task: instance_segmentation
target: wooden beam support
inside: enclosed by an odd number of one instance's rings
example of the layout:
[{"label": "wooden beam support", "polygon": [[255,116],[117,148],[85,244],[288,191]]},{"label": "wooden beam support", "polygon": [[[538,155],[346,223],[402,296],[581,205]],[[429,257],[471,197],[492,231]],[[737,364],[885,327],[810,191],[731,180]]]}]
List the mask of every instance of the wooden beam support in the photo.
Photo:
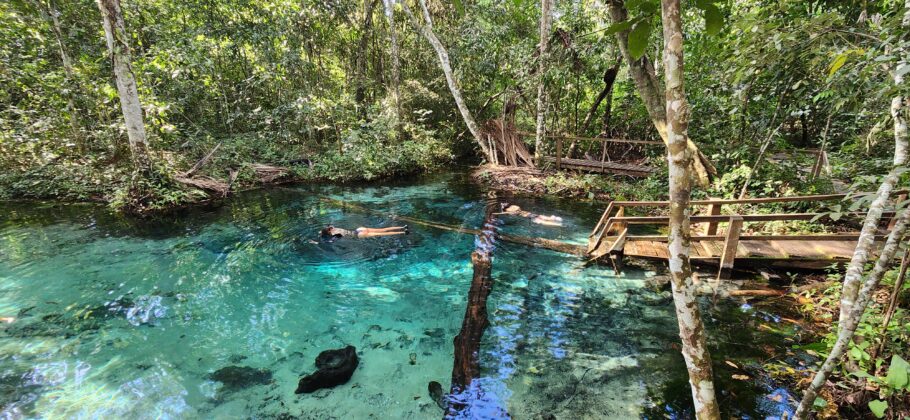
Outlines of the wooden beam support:
[{"label": "wooden beam support", "polygon": [[[723,204],[719,203],[713,203],[708,206],[708,215],[715,216],[720,215]],[[717,235],[718,222],[710,222],[707,229],[706,234],[709,235]]]},{"label": "wooden beam support", "polygon": [[733,268],[743,224],[743,216],[735,215],[729,218],[729,224],[727,230],[723,253],[720,263],[717,279],[719,281],[729,279],[731,273]]}]

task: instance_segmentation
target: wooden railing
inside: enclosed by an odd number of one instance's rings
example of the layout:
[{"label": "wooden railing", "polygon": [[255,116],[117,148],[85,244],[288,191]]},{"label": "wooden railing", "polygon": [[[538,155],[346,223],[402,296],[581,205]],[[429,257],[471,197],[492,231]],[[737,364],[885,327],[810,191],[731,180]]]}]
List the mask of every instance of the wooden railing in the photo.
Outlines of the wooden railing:
[{"label": "wooden railing", "polygon": [[[574,140],[597,141],[604,143],[618,143],[644,145],[663,145],[664,143],[660,141],[625,139],[611,138],[589,137],[585,137],[569,135],[560,135],[551,134],[543,136],[552,139],[556,139],[555,164],[556,169],[560,170],[562,166],[562,162],[564,158],[563,147],[563,140]],[[516,131],[517,134],[523,136],[536,136],[536,133],[532,133],[523,131]]]},{"label": "wooden railing", "polygon": [[[692,207],[707,206],[707,214],[690,216],[691,225],[708,224],[705,233],[691,236],[691,241],[725,241],[719,259],[718,280],[729,277],[740,241],[819,241],[858,240],[859,232],[836,234],[780,235],[742,235],[743,223],[754,222],[785,221],[813,221],[831,215],[827,213],[732,214],[723,216],[721,212],[723,205],[747,204],[760,204],[794,202],[812,202],[842,200],[847,194],[830,194],[824,195],[723,200],[719,199],[695,200],[691,202]],[[629,233],[629,225],[669,225],[669,216],[625,216],[626,207],[668,207],[669,201],[614,201],[609,204],[589,237],[588,252],[596,258],[622,250],[626,242],[644,241],[653,242],[667,242],[667,235],[633,235]],[[883,220],[890,221],[889,230],[897,216],[894,211],[885,211],[882,216]],[[852,218],[860,218],[866,216],[865,212],[846,212],[841,217]],[[900,202],[907,199],[907,190],[894,192]],[[723,235],[718,234],[719,224],[727,224],[727,229]],[[607,236],[612,237],[612,242],[599,249]],[[875,240],[885,240],[884,235],[877,235]]]}]

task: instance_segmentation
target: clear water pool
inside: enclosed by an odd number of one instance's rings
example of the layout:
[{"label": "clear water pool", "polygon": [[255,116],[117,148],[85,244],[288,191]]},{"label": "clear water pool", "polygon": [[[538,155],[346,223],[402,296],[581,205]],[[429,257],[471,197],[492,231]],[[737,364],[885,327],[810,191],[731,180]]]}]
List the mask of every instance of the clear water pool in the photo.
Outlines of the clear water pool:
[{"label": "clear water pool", "polygon": [[[452,340],[461,325],[471,273],[473,236],[415,226],[407,236],[313,244],[318,228],[331,223],[345,228],[395,226],[392,218],[346,211],[320,200],[327,197],[358,203],[391,215],[405,215],[475,229],[483,218],[482,194],[458,173],[384,186],[300,186],[241,194],[215,210],[196,210],[172,220],[144,222],[120,218],[93,204],[0,203],[0,317],[11,318],[0,325],[0,418],[441,418],[442,412],[427,394],[427,382],[438,381],[448,390],[452,366]],[[676,348],[676,326],[669,294],[649,289],[644,281],[654,273],[630,269],[619,275],[604,267],[581,268],[579,258],[502,242],[494,252],[494,288],[489,300],[490,324],[481,347],[483,401],[476,401],[475,416],[506,411],[514,418],[687,418],[689,399],[683,362]],[[753,327],[764,320],[734,304],[707,310],[725,412],[746,417],[774,416],[787,409],[790,396],[765,380],[731,381],[723,360],[757,364],[781,338]],[[603,205],[526,199],[516,201],[527,210],[564,216],[566,227],[556,229],[507,218],[500,228],[505,232],[583,243]],[[362,362],[349,383],[310,394],[294,395],[298,378],[314,370],[313,360],[321,350],[355,345]],[[212,372],[229,366],[258,369],[264,376],[228,384],[212,379]]]}]

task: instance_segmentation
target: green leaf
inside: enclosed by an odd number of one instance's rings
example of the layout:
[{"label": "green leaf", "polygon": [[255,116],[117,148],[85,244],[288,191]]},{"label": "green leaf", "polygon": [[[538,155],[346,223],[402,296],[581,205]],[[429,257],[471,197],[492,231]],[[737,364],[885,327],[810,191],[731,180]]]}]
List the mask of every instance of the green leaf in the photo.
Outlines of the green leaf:
[{"label": "green leaf", "polygon": [[634,60],[640,59],[644,55],[648,42],[651,30],[651,26],[649,20],[645,19],[635,24],[630,33],[628,45],[630,54]]},{"label": "green leaf", "polygon": [[908,384],[908,372],[910,372],[910,364],[898,355],[893,355],[891,363],[886,378],[886,382],[892,389],[897,390],[905,388]]},{"label": "green leaf", "polygon": [[707,3],[703,9],[705,13],[705,19],[706,31],[708,35],[717,35],[722,29],[724,25],[724,16],[718,7],[715,4]]},{"label": "green leaf", "polygon": [[824,398],[818,397],[816,397],[813,403],[813,407],[817,409],[821,409],[827,406],[827,402]]},{"label": "green leaf", "polygon": [[868,405],[871,411],[877,418],[884,418],[885,411],[888,407],[888,403],[885,401],[877,400],[873,400],[868,403]]},{"label": "green leaf", "polygon": [[617,33],[623,31],[629,30],[632,26],[632,22],[628,21],[624,21],[619,23],[613,24],[607,28],[604,35],[612,35]]},{"label": "green leaf", "polygon": [[453,0],[453,3],[459,16],[462,17],[465,15],[465,9],[462,1],[460,0]]},{"label": "green leaf", "polygon": [[862,360],[863,351],[857,347],[854,347],[850,349],[849,353],[852,359],[858,361]]},{"label": "green leaf", "polygon": [[850,54],[845,52],[837,55],[834,60],[831,64],[829,68],[829,77],[833,76],[846,62],[849,55]]}]

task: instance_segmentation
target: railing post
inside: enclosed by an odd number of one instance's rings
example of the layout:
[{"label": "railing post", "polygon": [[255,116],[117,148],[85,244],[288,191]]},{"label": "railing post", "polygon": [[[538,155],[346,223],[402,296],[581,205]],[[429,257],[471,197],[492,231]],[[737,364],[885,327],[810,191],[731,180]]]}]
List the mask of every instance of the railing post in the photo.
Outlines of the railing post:
[{"label": "railing post", "polygon": [[561,169],[562,151],[562,137],[558,136],[556,138],[556,157],[555,155],[556,163],[556,169],[559,170]]},{"label": "railing post", "polygon": [[[623,222],[618,222],[614,224],[614,228],[607,232],[608,235],[614,232],[620,232],[627,228],[627,223]],[[619,206],[615,217],[623,217],[625,216],[624,212],[625,206]]]},{"label": "railing post", "polygon": [[[708,214],[712,216],[716,216],[721,214],[721,210],[722,204],[710,204],[708,207]],[[709,222],[706,234],[709,235],[717,235],[718,224],[717,222]],[[711,200],[715,200],[717,198],[710,198]]]},{"label": "railing post", "polygon": [[722,256],[721,257],[717,280],[724,280],[729,279],[733,269],[735,257],[737,252],[739,239],[743,224],[743,216],[735,215],[730,217]]}]

